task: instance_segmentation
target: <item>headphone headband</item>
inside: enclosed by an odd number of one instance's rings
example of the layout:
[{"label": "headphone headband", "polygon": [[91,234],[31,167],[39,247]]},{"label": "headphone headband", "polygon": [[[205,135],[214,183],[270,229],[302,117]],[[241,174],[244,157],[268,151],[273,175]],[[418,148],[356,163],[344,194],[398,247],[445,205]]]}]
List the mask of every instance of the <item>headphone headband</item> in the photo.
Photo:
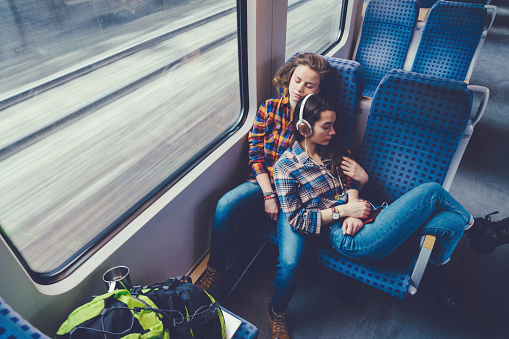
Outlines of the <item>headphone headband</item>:
[{"label": "headphone headband", "polygon": [[303,121],[304,120],[303,117],[303,111],[306,103],[309,97],[313,96],[312,92],[311,94],[309,94],[305,97],[304,98],[301,105],[300,110],[299,117],[299,121]]}]

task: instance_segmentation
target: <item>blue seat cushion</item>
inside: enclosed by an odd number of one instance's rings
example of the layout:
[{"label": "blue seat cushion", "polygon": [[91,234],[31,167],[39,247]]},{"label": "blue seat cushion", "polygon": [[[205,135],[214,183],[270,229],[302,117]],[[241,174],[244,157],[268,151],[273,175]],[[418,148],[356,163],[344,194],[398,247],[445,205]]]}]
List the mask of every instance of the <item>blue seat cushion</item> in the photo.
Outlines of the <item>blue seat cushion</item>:
[{"label": "blue seat cushion", "polygon": [[368,285],[376,288],[392,296],[402,300],[406,298],[411,281],[410,277],[416,263],[419,246],[418,240],[412,238],[387,257],[375,262],[364,262],[350,259],[342,256],[328,244],[323,245],[318,251],[318,261],[327,267],[335,271],[360,281]]},{"label": "blue seat cushion", "polygon": [[0,297],[0,338],[19,339],[23,339],[27,338],[34,339],[49,339],[49,337],[45,335],[26,320],[18,313],[8,305],[6,301]]}]

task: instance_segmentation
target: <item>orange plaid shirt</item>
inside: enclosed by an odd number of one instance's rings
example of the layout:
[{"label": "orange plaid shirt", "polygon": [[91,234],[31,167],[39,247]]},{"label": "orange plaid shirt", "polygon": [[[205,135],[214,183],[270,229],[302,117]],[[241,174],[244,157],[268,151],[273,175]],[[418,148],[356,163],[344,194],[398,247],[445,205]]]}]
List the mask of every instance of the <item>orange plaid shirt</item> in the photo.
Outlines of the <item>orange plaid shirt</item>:
[{"label": "orange plaid shirt", "polygon": [[252,128],[248,136],[249,148],[249,164],[252,168],[252,172],[249,177],[249,181],[256,183],[255,177],[262,173],[268,173],[272,184],[273,182],[273,172],[275,164],[281,154],[293,144],[293,129],[291,122],[289,99],[288,97],[279,97],[267,100],[261,105],[258,111]]}]

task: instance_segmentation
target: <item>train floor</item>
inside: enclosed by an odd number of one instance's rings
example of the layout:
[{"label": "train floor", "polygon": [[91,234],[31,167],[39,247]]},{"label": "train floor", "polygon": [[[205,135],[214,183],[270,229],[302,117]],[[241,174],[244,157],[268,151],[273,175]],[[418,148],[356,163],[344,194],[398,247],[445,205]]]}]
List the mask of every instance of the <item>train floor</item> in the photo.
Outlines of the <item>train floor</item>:
[{"label": "train floor", "polygon": [[[499,268],[502,273],[490,266],[477,268],[465,260],[451,268],[454,284],[458,289],[468,311],[467,316],[458,316],[439,306],[431,294],[422,288],[416,294],[402,301],[323,267],[314,260],[310,260],[306,263],[305,274],[301,280],[287,311],[287,319],[291,337],[295,339],[325,338],[435,338],[507,338],[509,327],[507,316],[509,312],[509,293],[507,289],[508,274],[505,265]],[[277,247],[269,244],[264,249],[234,291],[224,303],[225,307],[254,324],[259,330],[259,339],[270,338],[267,316],[267,307],[272,295],[272,286],[276,272],[277,256]],[[468,240],[461,244],[459,249],[462,253],[468,250]]]},{"label": "train floor", "polygon": [[[401,301],[368,286],[360,287],[359,283],[320,266],[315,260],[310,260],[305,269],[305,273],[287,311],[287,321],[293,338],[448,338],[509,338],[509,244],[500,247],[491,253],[483,256],[476,255],[471,251],[468,239],[463,236],[447,268],[454,284],[468,311],[466,316],[459,317],[440,307],[429,293],[421,289],[416,294]],[[490,100],[484,116],[475,129],[450,191],[476,218],[498,210],[500,214],[492,216],[495,221],[509,216],[509,130],[509,70],[506,65],[509,52],[509,10],[507,2],[495,0],[491,3],[498,6],[497,19],[487,38],[473,74],[470,83],[490,87]],[[277,247],[267,244],[230,296],[224,302],[224,306],[257,326],[260,332],[259,338],[269,338],[267,307],[271,297],[277,262]]]}]

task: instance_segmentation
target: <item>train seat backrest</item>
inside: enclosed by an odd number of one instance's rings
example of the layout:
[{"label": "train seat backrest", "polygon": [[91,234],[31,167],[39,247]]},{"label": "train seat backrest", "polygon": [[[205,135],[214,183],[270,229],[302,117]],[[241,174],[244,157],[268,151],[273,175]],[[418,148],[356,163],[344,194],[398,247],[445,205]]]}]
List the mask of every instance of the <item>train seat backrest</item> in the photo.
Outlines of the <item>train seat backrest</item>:
[{"label": "train seat backrest", "polygon": [[433,5],[429,12],[411,70],[418,73],[437,76],[460,81],[468,80],[467,75],[477,50],[481,46],[480,42],[485,27],[487,16],[487,9],[481,4],[439,1]]},{"label": "train seat backrest", "polygon": [[330,57],[324,57],[335,70],[333,87],[334,91],[332,94],[336,104],[342,113],[341,117],[337,117],[336,130],[340,130],[343,134],[348,145],[351,145],[356,119],[355,115],[358,109],[364,86],[364,75],[362,66],[358,62],[342,59]]},{"label": "train seat backrest", "polygon": [[[438,1],[442,1],[440,0],[419,0],[420,8],[430,8]],[[460,2],[475,3],[485,5],[489,5],[489,4],[491,0],[455,0],[455,2]]]},{"label": "train seat backrest", "polygon": [[365,83],[364,95],[371,98],[379,82],[387,72],[393,69],[402,69],[419,12],[419,5],[417,0],[371,0],[367,7],[363,22],[362,30],[355,56],[355,60],[359,62],[364,68]]},{"label": "train seat backrest", "polygon": [[[375,192],[378,198],[389,203],[419,184],[429,182],[442,183],[455,153],[460,139],[469,121],[472,99],[472,94],[465,83],[401,70],[392,70],[382,80],[375,93],[359,157],[359,161],[371,177],[361,196]],[[351,260],[340,255],[327,245],[319,249],[319,261],[329,268],[358,280],[400,299],[405,299],[410,290],[414,269],[421,270],[421,266],[416,266],[420,246],[411,242],[406,242],[410,249],[404,245],[388,257],[378,261],[367,263]]]},{"label": "train seat backrest", "polygon": [[431,8],[438,0],[419,0],[419,4],[420,8]]},{"label": "train seat backrest", "polygon": [[460,81],[451,81],[441,78],[423,75],[401,70],[391,70],[380,84],[375,94],[359,156],[359,162],[370,175],[370,193],[389,203],[413,188],[423,183],[430,182],[443,183],[459,142],[468,124],[472,105],[472,94],[465,83]]}]

